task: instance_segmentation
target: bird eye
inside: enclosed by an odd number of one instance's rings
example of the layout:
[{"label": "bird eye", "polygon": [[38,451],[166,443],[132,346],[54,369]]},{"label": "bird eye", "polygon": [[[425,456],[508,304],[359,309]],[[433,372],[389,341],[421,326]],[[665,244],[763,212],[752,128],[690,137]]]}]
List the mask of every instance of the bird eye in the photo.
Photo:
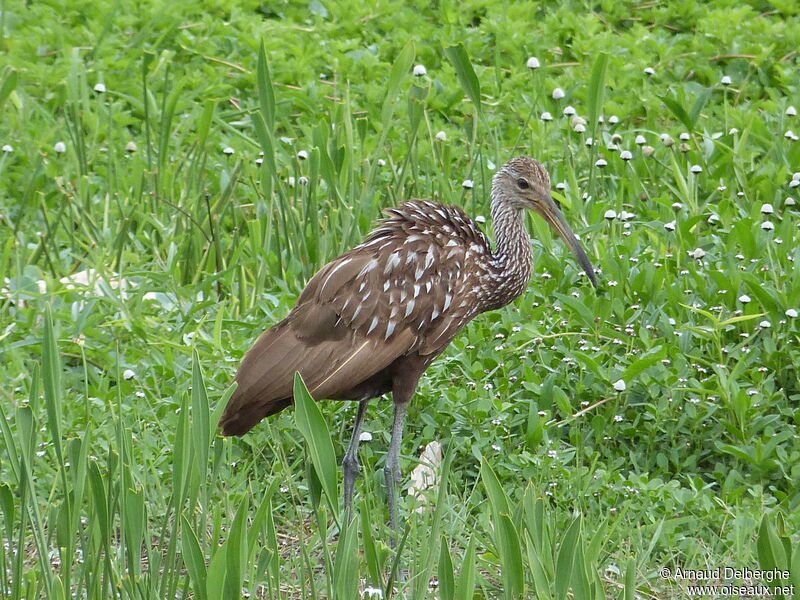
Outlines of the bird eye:
[{"label": "bird eye", "polygon": [[527,189],[530,187],[528,182],[524,178],[520,178],[517,180],[517,184],[520,189]]}]

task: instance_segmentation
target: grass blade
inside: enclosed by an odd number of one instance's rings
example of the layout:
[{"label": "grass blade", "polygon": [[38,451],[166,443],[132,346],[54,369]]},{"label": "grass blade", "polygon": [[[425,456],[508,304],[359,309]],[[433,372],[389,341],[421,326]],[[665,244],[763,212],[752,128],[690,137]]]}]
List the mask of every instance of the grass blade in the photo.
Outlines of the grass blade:
[{"label": "grass blade", "polygon": [[439,560],[438,570],[439,590],[441,600],[453,600],[455,596],[453,563],[451,558],[447,540],[445,536],[441,537]]},{"label": "grass blade", "polygon": [[296,373],[294,382],[295,416],[295,421],[297,428],[303,436],[307,445],[312,463],[334,515],[338,517],[338,468],[334,450],[329,431],[316,402],[310,394],[299,373]]},{"label": "grass blade", "polygon": [[455,70],[458,78],[464,90],[473,103],[476,113],[481,113],[481,103],[480,84],[466,51],[461,43],[456,45],[445,48],[445,53]]},{"label": "grass blade", "polygon": [[588,116],[590,127],[593,132],[597,129],[598,117],[602,114],[602,110],[605,92],[605,82],[608,59],[608,55],[604,53],[600,53],[595,60],[590,76],[588,94]]},{"label": "grass blade", "polygon": [[398,55],[393,64],[386,85],[386,93],[381,110],[381,122],[385,128],[387,127],[391,119],[396,103],[399,92],[400,86],[408,75],[416,55],[414,43],[410,41],[404,47]]}]

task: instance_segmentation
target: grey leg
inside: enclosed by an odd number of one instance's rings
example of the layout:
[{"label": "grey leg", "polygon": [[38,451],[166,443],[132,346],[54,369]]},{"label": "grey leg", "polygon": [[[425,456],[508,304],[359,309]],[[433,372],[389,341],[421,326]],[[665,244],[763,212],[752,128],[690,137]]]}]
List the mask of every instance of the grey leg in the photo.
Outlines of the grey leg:
[{"label": "grey leg", "polygon": [[344,457],[343,461],[344,483],[344,505],[347,523],[351,518],[351,512],[352,500],[354,492],[355,481],[361,471],[358,455],[359,438],[364,420],[369,399],[369,397],[359,402],[358,410],[351,440]]},{"label": "grey leg", "polygon": [[400,483],[401,479],[401,475],[399,465],[399,454],[402,441],[404,424],[407,409],[410,402],[395,403],[395,412],[390,445],[387,456],[384,471],[390,515],[390,523],[392,530],[391,547],[394,548],[396,542],[397,530],[396,501],[396,484]]}]

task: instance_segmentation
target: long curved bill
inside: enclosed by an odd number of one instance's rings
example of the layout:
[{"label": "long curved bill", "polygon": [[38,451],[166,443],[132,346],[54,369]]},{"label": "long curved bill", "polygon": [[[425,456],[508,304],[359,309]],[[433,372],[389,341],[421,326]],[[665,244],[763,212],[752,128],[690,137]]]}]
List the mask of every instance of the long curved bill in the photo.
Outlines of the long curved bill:
[{"label": "long curved bill", "polygon": [[562,239],[573,253],[595,288],[599,286],[592,265],[579,240],[572,231],[563,215],[552,198],[548,198],[547,202],[537,205],[539,213]]}]

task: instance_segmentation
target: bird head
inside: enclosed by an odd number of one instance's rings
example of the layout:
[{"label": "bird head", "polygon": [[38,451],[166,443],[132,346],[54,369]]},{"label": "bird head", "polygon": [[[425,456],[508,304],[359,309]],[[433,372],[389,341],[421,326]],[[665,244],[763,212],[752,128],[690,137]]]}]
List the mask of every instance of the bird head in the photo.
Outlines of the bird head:
[{"label": "bird head", "polygon": [[498,171],[493,180],[493,193],[517,210],[531,210],[541,216],[564,241],[573,253],[594,286],[598,285],[592,265],[579,240],[572,231],[551,195],[549,174],[543,165],[537,160],[526,157],[519,157],[511,160]]}]

